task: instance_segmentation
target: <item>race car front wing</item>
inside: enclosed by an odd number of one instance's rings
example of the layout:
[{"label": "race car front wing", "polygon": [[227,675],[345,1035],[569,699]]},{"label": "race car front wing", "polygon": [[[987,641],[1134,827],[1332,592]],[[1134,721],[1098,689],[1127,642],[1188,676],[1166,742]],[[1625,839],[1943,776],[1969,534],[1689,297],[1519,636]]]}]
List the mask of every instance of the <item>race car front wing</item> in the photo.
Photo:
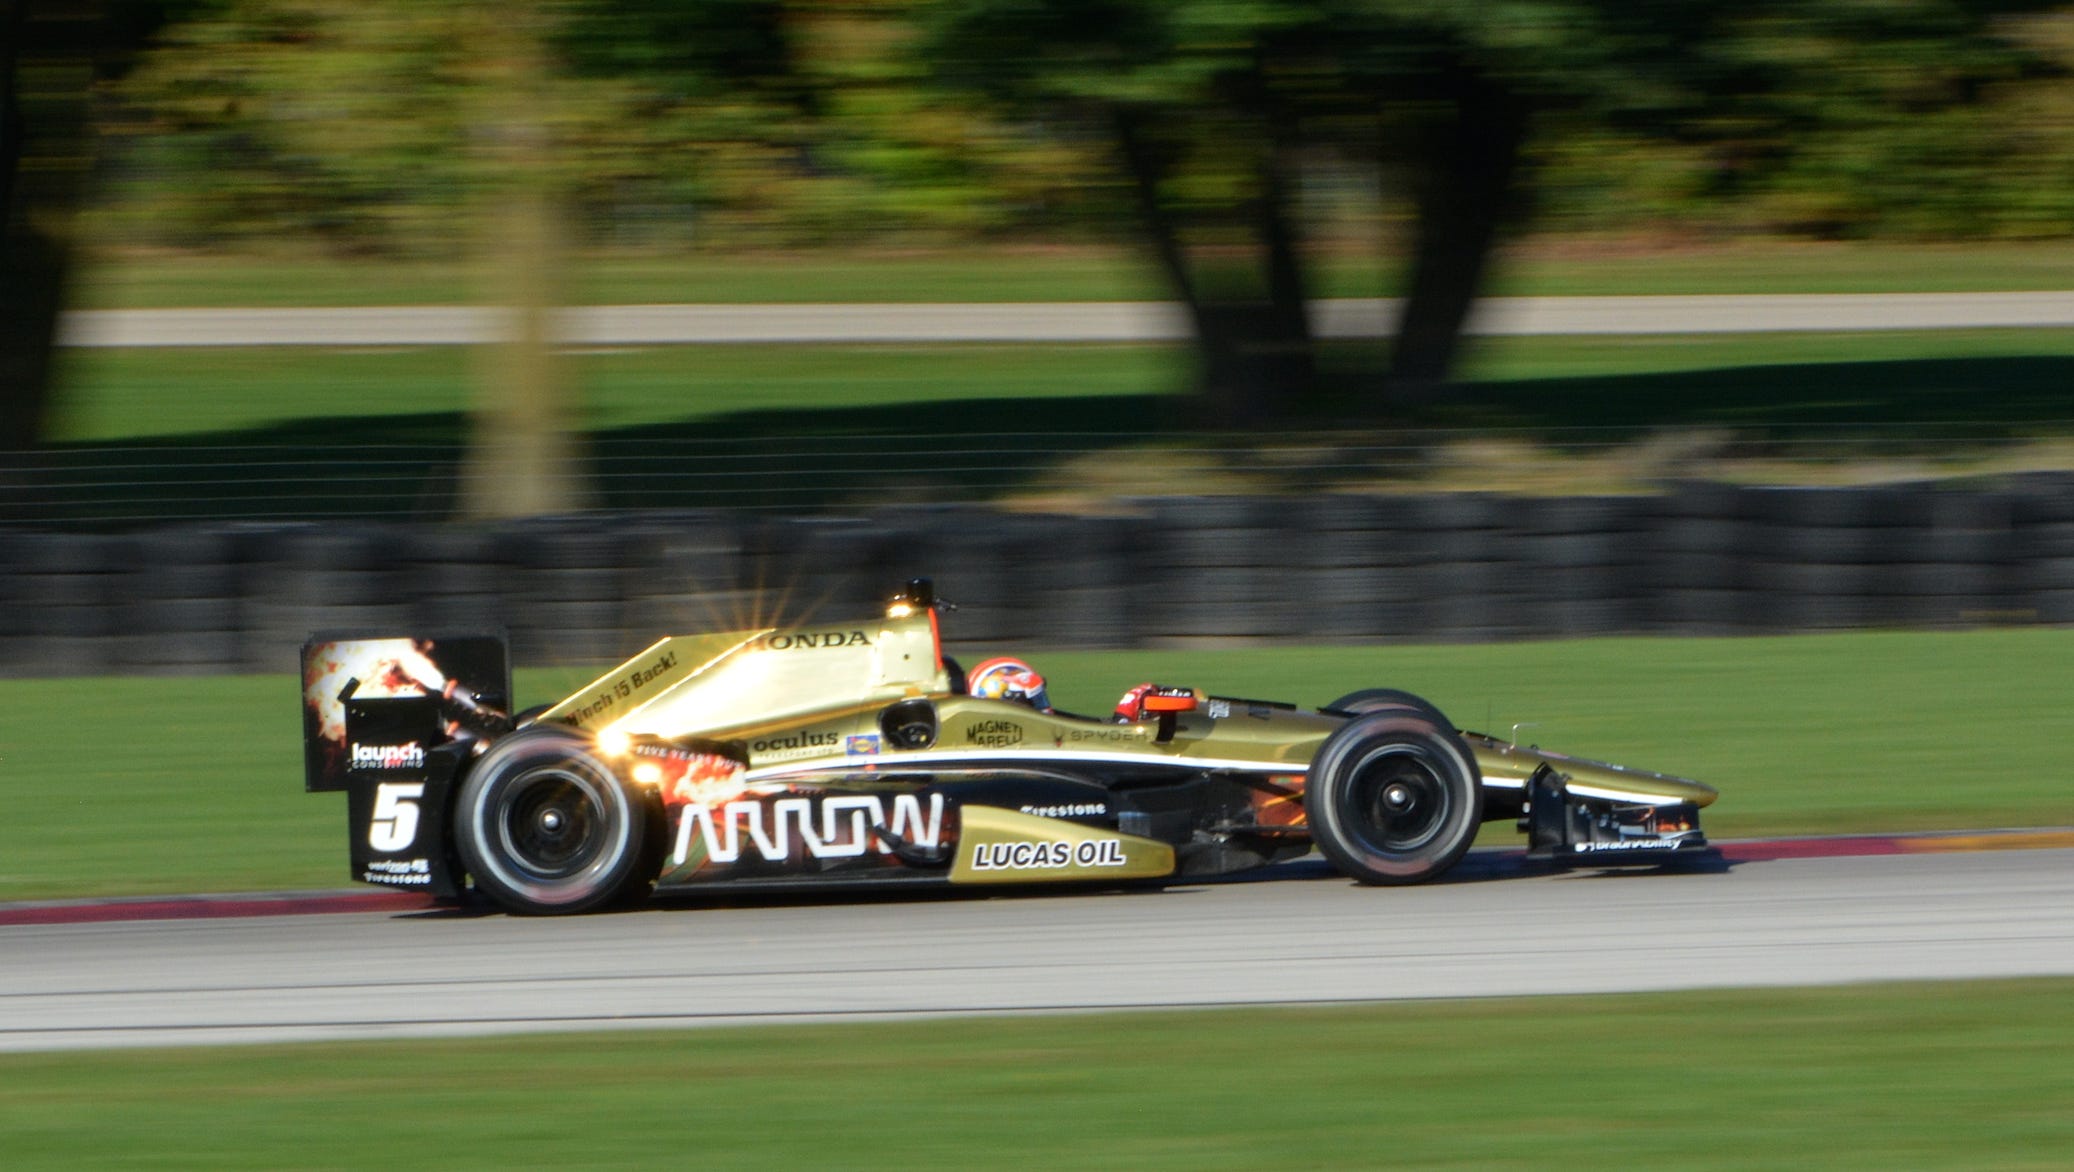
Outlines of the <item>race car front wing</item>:
[{"label": "race car front wing", "polygon": [[1572,790],[1567,777],[1546,762],[1531,775],[1526,786],[1526,805],[1519,828],[1529,835],[1528,857],[1562,864],[1595,866],[1656,863],[1668,858],[1712,851],[1699,827],[1699,805],[1686,801],[1651,802]]}]

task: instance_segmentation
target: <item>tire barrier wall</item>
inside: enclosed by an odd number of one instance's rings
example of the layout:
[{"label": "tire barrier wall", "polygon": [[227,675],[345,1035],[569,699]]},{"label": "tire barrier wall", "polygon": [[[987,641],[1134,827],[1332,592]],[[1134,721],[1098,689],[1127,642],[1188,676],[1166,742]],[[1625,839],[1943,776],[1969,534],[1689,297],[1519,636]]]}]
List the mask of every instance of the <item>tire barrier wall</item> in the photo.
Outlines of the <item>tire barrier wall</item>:
[{"label": "tire barrier wall", "polygon": [[2074,475],[2032,474],[1987,491],[1916,485],[1839,489],[1683,485],[1661,496],[1539,498],[1467,493],[1389,496],[1142,498],[1116,516],[1031,515],[964,506],[876,508],[864,513],[780,519],[724,512],[602,514],[476,528],[328,523],[184,525],[118,535],[0,530],[0,675],[289,671],[305,635],[318,629],[423,634],[504,625],[519,664],[604,663],[629,655],[662,633],[851,618],[874,608],[894,581],[927,574],[958,607],[946,633],[960,645],[1109,647],[1244,641],[1476,641],[1630,633],[1717,635],[1885,627],[1942,627],[2074,623]]}]

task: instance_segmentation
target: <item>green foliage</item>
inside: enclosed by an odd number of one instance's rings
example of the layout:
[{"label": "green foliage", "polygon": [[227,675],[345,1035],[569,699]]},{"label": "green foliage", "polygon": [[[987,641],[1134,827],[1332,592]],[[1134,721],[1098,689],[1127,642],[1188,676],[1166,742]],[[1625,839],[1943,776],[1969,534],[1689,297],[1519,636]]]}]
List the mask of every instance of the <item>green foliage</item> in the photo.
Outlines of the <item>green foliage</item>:
[{"label": "green foliage", "polygon": [[[541,0],[561,56],[550,87],[552,159],[590,241],[607,244],[714,243],[733,248],[823,243],[861,232],[957,238],[1068,219],[1057,210],[1100,179],[1071,142],[1013,131],[934,97],[920,85],[898,4],[840,6],[760,0],[692,4]],[[113,91],[119,113],[108,132],[122,153],[99,221],[104,239],[205,248],[259,240],[313,242],[339,249],[448,253],[456,240],[470,183],[474,135],[466,93],[475,73],[473,24],[497,14],[480,0],[228,0],[223,10],[179,23],[138,73]]]},{"label": "green foliage", "polygon": [[[1960,0],[1725,5],[1533,0],[1470,6],[1427,0],[1052,0],[715,0],[709,3],[542,0],[561,28],[555,151],[590,240],[608,244],[797,245],[870,237],[945,241],[1014,234],[1059,238],[1109,231],[1129,196],[1099,110],[1110,103],[1168,110],[1194,128],[1163,133],[1177,164],[1169,192],[1181,208],[1239,217],[1256,191],[1249,104],[1270,99],[1311,149],[1306,175],[1381,173],[1384,201],[1360,212],[1370,222],[1395,217],[1399,148],[1452,69],[1468,68],[1534,97],[1549,228],[1633,228],[1638,220],[1829,236],[1970,237],[2074,232],[2074,15],[1987,22]],[[468,186],[468,22],[484,11],[479,0],[223,0],[184,13],[134,75],[114,88],[112,196],[96,222],[106,239],[193,247],[261,240],[314,241],[345,249],[443,249]],[[942,81],[1005,103],[992,111],[941,90]],[[1213,215],[1208,240],[1231,239]]]},{"label": "green foliage", "polygon": [[[1832,238],[1964,239],[1997,236],[2058,236],[2074,230],[2074,13],[1981,19],[1979,7],[1933,0],[1878,5],[1828,3],[1792,7],[1754,6],[1737,15],[1693,60],[1693,77],[1670,104],[1594,106],[1593,117],[1569,122],[1542,143],[1552,225],[1590,229],[1694,219],[1717,228]],[[2035,6],[2020,2],[1989,7],[2015,11]],[[1608,156],[1624,161],[1619,174],[1605,167]]]},{"label": "green foliage", "polygon": [[464,188],[464,125],[458,97],[467,66],[459,11],[451,0],[430,0],[410,5],[361,3],[356,0],[231,0],[220,12],[173,25],[159,48],[116,90],[127,114],[109,127],[123,154],[111,188],[122,201],[115,225],[153,242],[200,246],[237,238],[325,239],[364,249],[399,240],[429,240],[449,231]]}]

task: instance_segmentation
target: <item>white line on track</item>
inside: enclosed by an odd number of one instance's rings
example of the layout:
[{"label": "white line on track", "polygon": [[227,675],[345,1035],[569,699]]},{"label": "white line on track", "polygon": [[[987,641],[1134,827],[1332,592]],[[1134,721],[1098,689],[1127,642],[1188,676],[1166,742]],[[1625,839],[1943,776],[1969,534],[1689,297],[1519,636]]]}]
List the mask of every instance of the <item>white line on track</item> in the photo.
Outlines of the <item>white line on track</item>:
[{"label": "white line on track", "polygon": [[1516,855],[1470,862],[1447,883],[1393,890],[1357,888],[1310,861],[1284,866],[1275,879],[1136,892],[840,902],[676,902],[637,914],[532,920],[442,912],[11,926],[0,929],[0,1051],[406,1037],[991,1013],[1631,991],[1707,987],[2074,974],[2074,849],[1753,861],[1724,870],[1516,873]]}]

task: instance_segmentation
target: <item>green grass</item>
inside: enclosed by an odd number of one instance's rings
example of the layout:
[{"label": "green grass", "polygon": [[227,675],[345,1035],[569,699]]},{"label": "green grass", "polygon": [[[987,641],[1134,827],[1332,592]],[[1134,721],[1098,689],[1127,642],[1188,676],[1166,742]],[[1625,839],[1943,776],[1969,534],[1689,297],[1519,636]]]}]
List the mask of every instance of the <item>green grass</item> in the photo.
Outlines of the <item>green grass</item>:
[{"label": "green grass", "polygon": [[[810,429],[830,414],[886,406],[922,409],[949,401],[1038,402],[1178,391],[1186,372],[1184,354],[1170,347],[1120,345],[1058,346],[972,345],[771,346],[756,345],[613,350],[571,356],[586,428],[596,432],[703,421],[747,412],[796,414],[798,429]],[[384,417],[457,416],[470,408],[470,354],[463,348],[358,349],[238,348],[182,350],[73,350],[62,355],[65,395],[54,437],[63,442],[99,443],[183,435],[211,435],[218,443],[241,433],[323,419],[318,429],[338,435],[338,416],[365,421],[371,434]],[[1062,421],[1038,407],[1030,411],[1029,429],[1053,429]]]},{"label": "green grass", "polygon": [[1497,260],[1488,294],[1555,296],[1612,294],[1981,292],[2019,290],[2059,290],[2074,287],[2074,241],[1983,242],[1950,244],[1844,243],[1752,241],[1727,245],[1629,249],[1542,239],[1530,242]]},{"label": "green grass", "polygon": [[[1325,355],[1327,391],[1280,428],[1205,441],[1186,398],[1191,358],[1179,347],[990,345],[660,347],[570,355],[605,508],[848,507],[863,501],[1157,493],[1459,487],[1534,492],[1638,491],[1671,476],[1779,482],[1976,475],[2067,465],[2074,377],[2074,330],[1988,330],[1919,333],[1482,340],[1469,347],[1460,391],[1432,403],[1387,409],[1374,395],[1377,347],[1333,346]],[[53,446],[0,506],[10,519],[42,524],[255,517],[443,517],[450,511],[470,410],[470,356],[463,348],[350,349],[68,350]],[[1254,460],[1260,442],[1282,450]]]},{"label": "green grass", "polygon": [[1232,694],[1320,704],[1357,687],[1387,685],[1425,694],[1462,726],[1507,735],[1515,722],[1533,722],[1520,736],[1565,751],[1701,778],[1724,793],[1707,817],[1710,833],[1726,836],[2071,824],[2070,784],[2035,765],[2058,751],[2074,629],[2013,629],[1957,633],[1869,633],[1751,638],[1627,638],[1486,645],[1076,653],[1039,657],[1060,704],[1069,709],[1103,711],[1121,683],[1151,678]]},{"label": "green grass", "polygon": [[[1524,738],[1568,751],[1698,777],[1723,791],[1707,823],[1716,836],[2060,825],[2071,822],[2066,778],[2042,767],[2063,754],[2066,663],[2074,660],[2074,629],[1733,639],[1639,638],[1501,645],[1125,652],[1054,652],[1035,657],[1067,710],[1104,711],[1125,686],[1146,679],[1315,705],[1362,686],[1392,685],[1427,694],[1462,725],[1504,733],[1514,722],[1534,722]],[[303,795],[294,682],[289,677],[0,680],[0,807],[8,810],[9,832],[0,853],[0,900],[127,894],[345,887],[344,801],[336,795]],[[566,669],[519,673],[522,705],[557,698],[595,673]]]},{"label": "green grass", "polygon": [[[1429,426],[1494,420],[1544,430],[1588,426],[1857,424],[2052,420],[2071,417],[2065,393],[2074,372],[2074,330],[1980,330],[1893,333],[1481,339],[1465,355],[1465,394],[1422,413]],[[842,430],[845,413],[990,401],[1014,406],[1027,430],[1097,430],[1113,425],[1101,416],[1074,417],[1076,401],[1172,394],[1187,385],[1188,357],[1180,348],[1150,345],[917,345],[636,347],[570,357],[583,400],[583,424],[593,432],[688,423],[759,412],[770,431]],[[358,349],[238,348],[73,350],[63,353],[57,441],[97,443],[191,435],[222,442],[246,433],[317,419],[335,436],[338,416],[365,419],[464,413],[470,405],[469,354],[462,348]],[[910,429],[946,428],[952,421],[925,414],[909,418]],[[1187,425],[1185,419],[1124,419],[1129,426]],[[1086,402],[1080,409],[1101,413],[1119,405]]]},{"label": "green grass", "polygon": [[1501,1168],[1592,1167],[2061,1168],[2074,1144],[2074,980],[2043,980],[1398,1004],[1308,1009],[1150,1013],[524,1037],[506,1039],[0,1056],[0,1141],[11,1167],[355,1168],[436,1161],[442,1168],[710,1166],[732,1168]]},{"label": "green grass", "polygon": [[[867,251],[581,258],[571,264],[571,298],[582,303],[680,303],[1144,300],[1171,296],[1147,258],[1134,250],[1070,247],[874,253]],[[1502,295],[1979,291],[2070,288],[2074,241],[1996,242],[1942,245],[1843,244],[1767,241],[1662,248],[1593,241],[1532,240],[1497,259],[1490,293]],[[463,303],[478,298],[467,268],[453,261],[340,259],[317,256],[143,256],[103,257],[82,266],[73,294],[80,307],[256,306]],[[1399,265],[1343,252],[1316,261],[1310,274],[1316,297],[1380,296],[1398,292]]]},{"label": "green grass", "polygon": [[[2028,329],[1977,330],[1777,333],[1750,334],[1504,337],[1473,339],[1467,345],[1462,377],[1471,382],[1506,383],[1616,376],[1708,373],[1763,382],[1765,392],[1790,409],[1798,396],[1831,379],[1811,368],[1839,369],[1862,364],[1954,363],[1971,360],[2074,356],[2074,330]],[[1658,404],[1659,413],[1678,404]]]}]

